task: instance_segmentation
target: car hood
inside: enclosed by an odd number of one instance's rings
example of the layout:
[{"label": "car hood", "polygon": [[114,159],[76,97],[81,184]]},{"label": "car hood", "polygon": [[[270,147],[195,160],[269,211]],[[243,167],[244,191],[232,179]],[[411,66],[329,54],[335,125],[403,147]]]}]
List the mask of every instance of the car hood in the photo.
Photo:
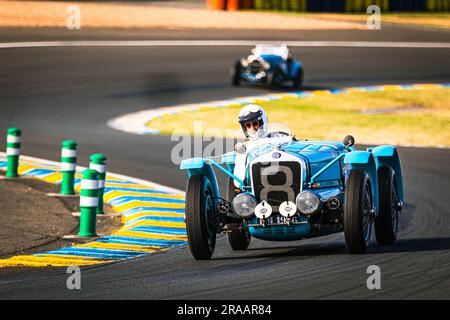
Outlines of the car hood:
[{"label": "car hood", "polygon": [[248,154],[248,163],[265,154],[278,150],[297,156],[303,159],[313,166],[316,164],[320,165],[332,160],[337,157],[340,153],[345,152],[345,148],[343,144],[339,142],[309,141],[292,141],[291,143],[281,140],[279,141],[271,141],[271,143],[262,143],[253,149]]}]

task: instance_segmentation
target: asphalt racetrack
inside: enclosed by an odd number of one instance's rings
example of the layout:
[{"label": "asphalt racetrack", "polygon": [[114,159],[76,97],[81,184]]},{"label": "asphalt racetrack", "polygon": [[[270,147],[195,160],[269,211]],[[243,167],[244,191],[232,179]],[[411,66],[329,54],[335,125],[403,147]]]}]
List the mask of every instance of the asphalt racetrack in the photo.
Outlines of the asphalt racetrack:
[{"label": "asphalt racetrack", "polygon": [[[69,299],[77,298],[98,299],[293,299],[342,298],[346,299],[387,298],[450,298],[450,211],[449,207],[450,149],[399,148],[405,177],[405,208],[400,218],[399,238],[394,246],[380,247],[374,244],[365,255],[347,255],[342,234],[301,241],[277,243],[253,240],[248,251],[232,252],[225,237],[220,236],[212,261],[195,261],[186,247],[112,264],[82,268],[82,290],[68,290],[66,268],[21,269],[0,269],[0,299],[30,298]],[[248,54],[250,47],[219,47],[80,47],[0,49],[0,133],[13,125],[23,129],[22,154],[59,161],[59,142],[69,138],[79,142],[79,164],[87,165],[90,153],[105,153],[108,157],[108,170],[148,180],[184,190],[187,178],[170,159],[171,148],[176,144],[169,137],[132,135],[111,129],[105,124],[109,119],[131,112],[164,106],[267,93],[267,89],[248,87],[232,88],[227,72],[235,59]],[[291,49],[295,56],[303,61],[306,73],[305,89],[316,89],[396,83],[450,82],[450,49],[308,47]],[[414,39],[414,31],[395,30],[384,41],[449,41],[448,33],[421,30]],[[382,290],[369,291],[366,286],[368,265],[379,265],[382,273]],[[26,41],[39,39],[39,35],[25,36],[21,30],[0,31],[2,41]],[[331,39],[362,40],[361,35],[343,31]],[[41,39],[58,39],[58,31],[50,30]],[[304,40],[313,39],[312,33],[305,33]],[[135,38],[125,33],[120,39]],[[1,139],[0,148],[5,148],[5,139]],[[275,39],[274,35],[268,34],[267,39]],[[291,33],[286,33],[286,39],[293,37]],[[262,39],[259,32],[254,38]]]}]

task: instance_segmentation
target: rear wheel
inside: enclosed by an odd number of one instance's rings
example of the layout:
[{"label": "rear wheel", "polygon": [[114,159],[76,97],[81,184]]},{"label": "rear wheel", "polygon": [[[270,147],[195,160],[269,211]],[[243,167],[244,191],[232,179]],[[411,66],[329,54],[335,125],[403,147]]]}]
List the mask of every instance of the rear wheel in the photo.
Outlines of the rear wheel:
[{"label": "rear wheel", "polygon": [[395,174],[392,168],[384,166],[379,168],[378,174],[380,205],[380,209],[378,217],[375,220],[375,233],[378,244],[383,245],[390,245],[396,240],[398,229],[398,215],[399,211],[396,204],[399,202],[396,190]]},{"label": "rear wheel", "polygon": [[267,79],[267,84],[270,89],[274,89],[278,88],[281,84],[282,71],[277,67],[274,71],[268,74]]},{"label": "rear wheel", "polygon": [[363,169],[355,169],[351,171],[346,183],[344,217],[344,232],[347,249],[350,253],[364,253],[368,246],[371,238],[372,228],[373,206],[371,187],[369,176],[367,174]]},{"label": "rear wheel", "polygon": [[185,210],[187,235],[190,249],[192,254],[196,260],[205,260],[210,259],[214,251],[216,242],[215,219],[215,211],[211,184],[207,177],[200,175],[196,175],[189,178],[186,196],[186,201]]},{"label": "rear wheel", "polygon": [[[227,234],[229,243],[232,249],[237,251],[240,250],[246,250],[250,244],[251,238],[251,233],[247,230],[233,230]],[[231,202],[234,197],[237,193],[235,191],[236,187],[234,186],[233,179],[229,177],[228,182],[228,201]],[[236,224],[241,222],[240,220],[236,219]]]},{"label": "rear wheel", "polygon": [[231,81],[233,86],[239,86],[241,82],[241,78],[242,68],[241,62],[238,60],[232,68],[230,73],[231,75]]},{"label": "rear wheel", "polygon": [[293,80],[293,87],[295,90],[299,90],[302,86],[304,77],[304,74],[303,67],[300,67],[297,71],[297,72]]}]

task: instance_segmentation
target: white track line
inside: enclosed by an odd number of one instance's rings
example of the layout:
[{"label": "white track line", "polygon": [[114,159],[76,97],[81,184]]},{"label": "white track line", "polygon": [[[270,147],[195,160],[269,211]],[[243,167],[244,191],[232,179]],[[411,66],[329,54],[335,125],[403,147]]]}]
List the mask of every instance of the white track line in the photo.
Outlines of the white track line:
[{"label": "white track line", "polygon": [[376,41],[282,41],[278,40],[270,41],[238,40],[158,40],[112,41],[107,40],[103,41],[44,41],[22,42],[10,42],[0,43],[0,49],[17,48],[59,47],[98,47],[143,46],[235,46],[253,46],[257,44],[285,44],[292,47],[352,47],[375,48],[433,48],[450,49],[450,42],[398,42]]}]

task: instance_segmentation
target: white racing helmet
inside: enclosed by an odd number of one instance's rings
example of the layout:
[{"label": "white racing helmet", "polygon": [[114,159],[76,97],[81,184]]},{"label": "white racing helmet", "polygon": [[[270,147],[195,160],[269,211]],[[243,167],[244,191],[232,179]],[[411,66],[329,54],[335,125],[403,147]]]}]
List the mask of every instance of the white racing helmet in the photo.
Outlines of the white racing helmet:
[{"label": "white racing helmet", "polygon": [[[239,122],[246,137],[249,138],[259,138],[263,137],[267,131],[268,127],[268,118],[266,113],[263,108],[258,105],[254,104],[250,104],[245,106],[240,110],[239,115]],[[248,131],[244,124],[248,123],[253,122],[258,120],[259,124],[259,128],[256,132]]]}]

